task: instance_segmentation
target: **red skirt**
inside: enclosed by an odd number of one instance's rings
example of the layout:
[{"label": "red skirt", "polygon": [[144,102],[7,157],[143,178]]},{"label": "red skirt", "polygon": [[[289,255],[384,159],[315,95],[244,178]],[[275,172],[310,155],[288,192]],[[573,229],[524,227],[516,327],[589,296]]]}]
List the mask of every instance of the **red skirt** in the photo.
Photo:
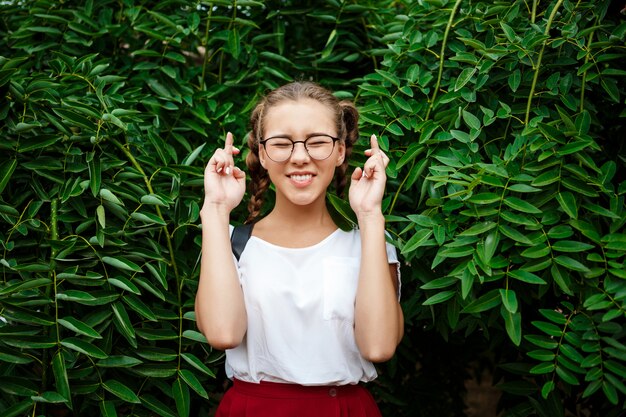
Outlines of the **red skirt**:
[{"label": "red skirt", "polygon": [[381,414],[373,398],[367,389],[360,385],[328,386],[306,386],[268,382],[254,383],[245,382],[235,379],[234,384],[225,394],[217,410],[215,417],[381,417]]}]

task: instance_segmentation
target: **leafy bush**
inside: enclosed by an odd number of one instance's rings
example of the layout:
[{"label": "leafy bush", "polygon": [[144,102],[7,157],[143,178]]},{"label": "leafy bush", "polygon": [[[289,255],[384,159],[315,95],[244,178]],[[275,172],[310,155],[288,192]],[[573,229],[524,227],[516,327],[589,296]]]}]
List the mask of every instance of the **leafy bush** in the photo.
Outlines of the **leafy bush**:
[{"label": "leafy bush", "polygon": [[555,2],[528,10],[525,2],[457,2],[417,2],[385,27],[389,44],[378,70],[364,78],[359,94],[369,129],[384,130],[396,165],[389,170],[396,180],[386,206],[402,253],[419,285],[405,309],[410,324],[428,322],[446,338],[481,333],[492,342],[501,370],[501,390],[527,398],[508,410],[511,415],[564,415],[563,402],[575,402],[578,408],[602,415],[619,415],[624,408],[626,357],[624,320],[626,295],[624,256],[626,249],[624,183],[623,124],[624,87],[618,81],[624,76],[626,23],[614,22],[608,15],[609,2]]},{"label": "leafy bush", "polygon": [[[408,332],[396,358],[383,368],[374,388],[386,415],[459,415],[463,406],[460,394],[467,364],[492,348],[505,395],[501,404],[509,415],[563,415],[578,408],[595,415],[618,415],[624,407],[626,371],[624,253],[626,249],[623,164],[624,43],[626,24],[618,22],[609,1],[497,2],[432,1],[302,2],[212,1],[70,2],[32,1],[4,2],[0,9],[0,135],[0,231],[2,275],[0,294],[0,412],[3,416],[46,415],[70,409],[77,415],[206,415],[222,391],[222,353],[212,350],[195,328],[193,309],[199,254],[198,212],[201,201],[203,164],[230,129],[243,148],[249,111],[262,92],[294,78],[314,78],[361,107],[363,136],[378,133],[393,159],[385,208],[394,240],[405,259],[403,300]],[[351,219],[345,201],[331,196],[336,211]],[[234,221],[244,219],[243,206],[234,215]]]}]

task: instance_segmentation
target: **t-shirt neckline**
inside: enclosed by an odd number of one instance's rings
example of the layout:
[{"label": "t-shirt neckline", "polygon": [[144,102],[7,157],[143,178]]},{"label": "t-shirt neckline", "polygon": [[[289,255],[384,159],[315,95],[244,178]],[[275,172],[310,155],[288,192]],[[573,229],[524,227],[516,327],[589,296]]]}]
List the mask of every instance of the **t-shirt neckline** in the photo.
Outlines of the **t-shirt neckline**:
[{"label": "t-shirt neckline", "polygon": [[342,231],[342,228],[338,228],[320,241],[314,244],[309,246],[293,248],[287,247],[282,246],[271,243],[263,239],[253,235],[249,238],[252,240],[255,240],[265,245],[275,248],[288,251],[300,251],[313,249],[321,246],[325,244],[332,239]]}]

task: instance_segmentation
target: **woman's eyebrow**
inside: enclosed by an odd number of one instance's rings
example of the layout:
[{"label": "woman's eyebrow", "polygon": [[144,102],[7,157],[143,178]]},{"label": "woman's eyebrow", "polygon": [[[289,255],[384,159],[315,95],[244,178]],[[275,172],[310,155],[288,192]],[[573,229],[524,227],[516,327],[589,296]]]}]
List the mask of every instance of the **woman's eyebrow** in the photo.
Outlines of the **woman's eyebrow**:
[{"label": "woman's eyebrow", "polygon": [[[285,138],[294,140],[293,139],[293,135],[288,134],[284,133],[280,133],[269,136],[265,139],[276,138]],[[316,136],[327,136],[331,137],[333,136],[329,134],[324,132],[314,132],[304,135],[304,138],[308,138]]]}]

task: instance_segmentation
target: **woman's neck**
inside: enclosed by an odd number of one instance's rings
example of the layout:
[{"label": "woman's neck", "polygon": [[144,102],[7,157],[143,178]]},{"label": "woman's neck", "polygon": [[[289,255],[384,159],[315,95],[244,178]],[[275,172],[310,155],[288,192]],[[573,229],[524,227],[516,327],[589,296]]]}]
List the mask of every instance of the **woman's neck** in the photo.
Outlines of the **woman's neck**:
[{"label": "woman's neck", "polygon": [[313,205],[301,206],[290,204],[282,204],[277,200],[273,210],[266,216],[258,222],[253,231],[253,235],[276,245],[286,247],[307,247],[316,244],[338,229],[326,206],[325,201],[320,205]]},{"label": "woman's neck", "polygon": [[324,228],[328,227],[337,228],[327,208],[325,199],[321,199],[311,204],[305,206],[292,204],[288,201],[282,201],[279,197],[273,209],[268,215],[272,222],[289,228],[293,231],[310,229],[313,227],[319,227]]}]

